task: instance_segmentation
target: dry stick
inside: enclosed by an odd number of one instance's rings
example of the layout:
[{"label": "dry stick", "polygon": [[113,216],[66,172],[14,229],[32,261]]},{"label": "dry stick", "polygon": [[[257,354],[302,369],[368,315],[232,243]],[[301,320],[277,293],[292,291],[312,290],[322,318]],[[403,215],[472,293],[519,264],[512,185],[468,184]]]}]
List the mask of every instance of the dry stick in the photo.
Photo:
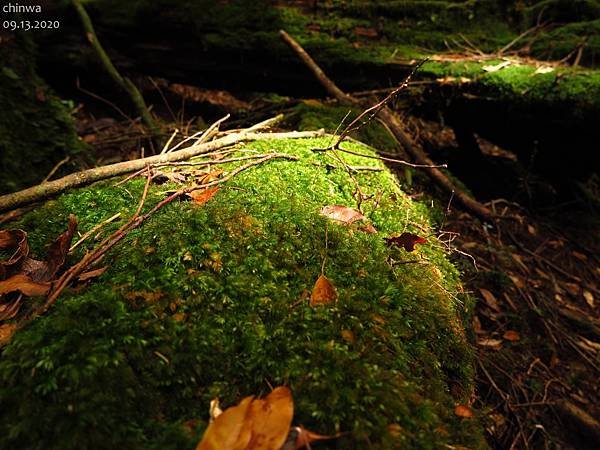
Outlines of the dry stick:
[{"label": "dry stick", "polygon": [[63,192],[68,189],[85,185],[101,180],[128,173],[137,171],[149,165],[175,161],[181,161],[244,141],[307,138],[319,137],[324,135],[324,129],[313,132],[261,133],[242,131],[238,133],[227,135],[207,143],[191,146],[175,152],[122,162],[82,171],[20,191],[2,196],[0,196],[0,212],[21,207]]},{"label": "dry stick", "polygon": [[66,157],[57,163],[43,180],[42,182],[46,182],[47,181],[56,173],[59,168],[70,160],[70,156],[66,156]]},{"label": "dry stick", "polygon": [[138,227],[147,220],[150,216],[163,207],[178,198],[188,193],[201,188],[206,188],[225,183],[232,178],[242,172],[252,167],[273,159],[286,159],[296,161],[300,159],[295,156],[282,153],[273,153],[265,155],[260,159],[236,168],[223,178],[200,186],[196,185],[180,189],[158,203],[143,215],[140,215],[148,192],[151,177],[149,173],[140,202],[136,211],[129,221],[108,237],[101,242],[93,251],[85,255],[80,262],[73,266],[68,270],[58,279],[44,304],[33,312],[32,316],[27,317],[26,320],[44,313],[54,304],[60,295],[73,279],[82,273],[91,265],[98,260],[126,236],[129,232]]},{"label": "dry stick", "polygon": [[113,80],[122,90],[128,94],[131,100],[141,117],[143,121],[153,135],[160,135],[160,131],[150,113],[141,94],[129,78],[123,77],[112,63],[99,41],[90,18],[80,0],[70,0],[78,14],[88,40],[94,49],[104,68]]},{"label": "dry stick", "polygon": [[120,217],[122,213],[116,213],[116,214],[96,225],[81,236],[81,238],[69,248],[69,252],[72,252],[74,250],[93,234],[103,227],[107,224],[112,222]]},{"label": "dry stick", "polygon": [[201,135],[196,144],[201,143],[208,139],[209,134],[210,134],[220,126],[220,124],[227,120],[230,116],[230,114],[226,114],[225,116],[219,119],[212,124],[205,130],[201,130],[186,138],[177,144],[171,149],[170,148],[169,153],[174,151],[186,142],[192,139],[196,138],[196,136]]},{"label": "dry stick", "polygon": [[[439,185],[449,192],[453,192],[458,202],[462,204],[469,211],[483,219],[490,219],[494,216],[489,209],[477,201],[468,196],[465,192],[454,185],[446,175],[437,168],[433,162],[415,142],[409,137],[397,116],[385,105],[378,113],[379,117],[385,122],[401,145],[414,159],[417,163],[431,167],[424,168],[430,177]],[[284,31],[280,29],[280,37],[293,49],[331,95],[342,103],[361,106],[361,102],[357,99],[344,93],[330,80],[312,59],[292,37]]]}]

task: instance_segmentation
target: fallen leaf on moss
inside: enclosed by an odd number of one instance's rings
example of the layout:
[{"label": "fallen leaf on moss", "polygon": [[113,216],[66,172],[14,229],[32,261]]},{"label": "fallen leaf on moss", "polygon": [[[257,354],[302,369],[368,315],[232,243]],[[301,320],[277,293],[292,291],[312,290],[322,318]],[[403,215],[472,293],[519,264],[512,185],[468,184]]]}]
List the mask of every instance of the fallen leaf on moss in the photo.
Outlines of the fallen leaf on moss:
[{"label": "fallen leaf on moss", "polygon": [[314,306],[322,304],[328,304],[337,300],[337,295],[336,290],[332,283],[323,275],[320,275],[315,284],[312,291],[310,302],[310,306]]},{"label": "fallen leaf on moss", "polygon": [[359,221],[367,219],[363,214],[356,210],[345,206],[335,205],[329,205],[322,208],[321,207],[320,214],[330,219],[338,221],[344,224],[349,225]]},{"label": "fallen leaf on moss", "polygon": [[52,284],[48,282],[41,282],[39,283],[32,280],[28,275],[22,274],[17,274],[3,281],[0,281],[0,296],[17,291],[28,296],[38,296],[45,295],[49,290]]},{"label": "fallen leaf on moss", "polygon": [[208,202],[217,192],[219,190],[218,185],[214,187],[206,188],[202,189],[198,189],[191,192],[187,195],[193,200],[193,202],[197,205],[201,206]]},{"label": "fallen leaf on moss", "polygon": [[203,185],[215,181],[223,174],[223,170],[219,169],[216,169],[210,172],[202,172],[198,174],[198,184]]},{"label": "fallen leaf on moss", "polygon": [[355,337],[354,333],[350,330],[349,330],[346,329],[341,331],[341,336],[344,341],[351,344],[355,342]]},{"label": "fallen leaf on moss", "polygon": [[472,418],[474,414],[471,408],[465,405],[457,405],[455,408],[455,415],[459,417],[466,418]]},{"label": "fallen leaf on moss", "polygon": [[503,334],[503,338],[506,340],[513,342],[516,342],[520,340],[520,336],[518,332],[513,330],[508,330]]},{"label": "fallen leaf on moss", "polygon": [[108,266],[104,266],[104,267],[88,271],[79,275],[78,280],[81,281],[85,281],[99,276],[103,274],[108,268]]},{"label": "fallen leaf on moss", "polygon": [[239,405],[227,409],[210,424],[196,450],[279,450],[285,441],[289,431],[293,415],[293,402],[291,391],[286,387],[277,387],[263,399],[255,399],[251,396],[243,399]]},{"label": "fallen leaf on moss", "polygon": [[17,324],[13,323],[9,324],[6,324],[0,325],[0,347],[1,347],[9,343],[13,335],[17,328]]},{"label": "fallen leaf on moss", "polygon": [[403,232],[400,236],[393,237],[385,239],[388,246],[394,246],[402,247],[408,252],[414,251],[416,244],[422,244],[427,242],[426,239],[415,234],[407,232]]}]

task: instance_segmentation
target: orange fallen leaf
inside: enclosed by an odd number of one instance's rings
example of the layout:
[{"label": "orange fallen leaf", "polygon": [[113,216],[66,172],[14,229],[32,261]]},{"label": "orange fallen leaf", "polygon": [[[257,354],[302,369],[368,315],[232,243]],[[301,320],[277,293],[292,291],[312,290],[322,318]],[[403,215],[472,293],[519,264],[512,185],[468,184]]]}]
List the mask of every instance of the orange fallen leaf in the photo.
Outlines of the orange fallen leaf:
[{"label": "orange fallen leaf", "polygon": [[513,342],[516,342],[520,340],[520,336],[518,332],[513,330],[508,330],[503,334],[503,338],[506,340]]},{"label": "orange fallen leaf", "polygon": [[337,295],[336,290],[332,283],[322,274],[317,280],[313,288],[310,301],[310,306],[314,306],[322,304],[326,304],[337,301]]},{"label": "orange fallen leaf", "polygon": [[471,408],[465,405],[457,405],[455,408],[455,415],[459,417],[466,418],[472,418],[474,414]]},{"label": "orange fallen leaf", "polygon": [[293,402],[291,392],[289,388],[282,386],[274,389],[264,400],[258,399],[253,401],[249,412],[252,425],[252,434],[251,439],[247,447],[248,450],[279,450],[285,441],[289,431],[293,415]]},{"label": "orange fallen leaf", "polygon": [[253,399],[253,395],[243,399],[239,405],[229,408],[221,414],[209,425],[204,434],[202,439],[195,450],[245,450],[251,438],[252,428],[245,418],[248,416]]},{"label": "orange fallen leaf", "polygon": [[206,203],[215,195],[219,188],[217,186],[213,187],[194,190],[187,195],[192,199],[194,203],[200,206]]},{"label": "orange fallen leaf", "polygon": [[28,275],[18,274],[0,282],[0,295],[3,295],[12,292],[18,291],[28,296],[38,296],[45,295],[49,290],[52,284],[48,282],[34,282]]},{"label": "orange fallen leaf", "polygon": [[201,441],[195,450],[279,450],[287,438],[293,415],[293,401],[290,389],[283,386],[275,389],[263,399],[256,399],[252,396],[244,398],[239,405],[227,409],[216,417],[209,425]]},{"label": "orange fallen leaf", "polygon": [[9,323],[11,324],[6,324],[0,325],[0,347],[1,347],[9,343],[13,335],[17,328],[17,324],[13,323]]}]

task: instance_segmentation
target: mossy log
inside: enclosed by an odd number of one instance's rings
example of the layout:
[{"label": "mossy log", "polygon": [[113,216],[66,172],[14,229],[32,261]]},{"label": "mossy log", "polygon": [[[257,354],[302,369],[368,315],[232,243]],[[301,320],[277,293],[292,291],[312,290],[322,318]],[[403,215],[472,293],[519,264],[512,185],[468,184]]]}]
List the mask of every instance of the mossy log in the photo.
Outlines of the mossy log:
[{"label": "mossy log", "polygon": [[[331,137],[301,140],[259,141],[246,144],[239,151],[290,153],[299,160],[273,160],[230,179],[204,206],[183,201],[166,205],[107,254],[101,263],[109,268],[98,280],[62,295],[49,311],[16,332],[0,356],[0,448],[86,449],[192,449],[207,425],[209,400],[218,397],[225,408],[246,396],[268,393],[271,386],[289,385],[295,401],[295,422],[322,434],[348,432],[324,449],[485,447],[478,421],[455,416],[455,405],[468,403],[473,384],[472,354],[462,328],[472,303],[461,291],[459,275],[433,237],[410,254],[387,246],[383,237],[407,230],[430,236],[434,232],[431,207],[411,201],[379,161],[341,154],[348,165],[372,165],[384,170],[348,174],[337,161],[311,149],[326,146]],[[145,182],[139,177],[120,186],[104,183],[66,193],[20,219],[14,226],[28,230],[32,254],[42,254],[46,242],[62,232],[70,214],[77,215],[82,233],[120,211],[125,218],[133,213]],[[353,179],[375,200],[363,202],[363,212],[379,233],[362,232],[359,223],[345,227],[318,214],[323,205],[355,206]],[[308,297],[326,259],[324,271],[338,291],[338,302],[311,308]],[[169,184],[151,187],[145,209],[164,198],[164,190],[178,188]],[[90,239],[73,252],[72,263],[95,245]],[[349,148],[371,155],[369,148],[349,142]],[[405,259],[421,259],[422,264],[394,264]],[[107,223],[106,234],[120,226]]]}]

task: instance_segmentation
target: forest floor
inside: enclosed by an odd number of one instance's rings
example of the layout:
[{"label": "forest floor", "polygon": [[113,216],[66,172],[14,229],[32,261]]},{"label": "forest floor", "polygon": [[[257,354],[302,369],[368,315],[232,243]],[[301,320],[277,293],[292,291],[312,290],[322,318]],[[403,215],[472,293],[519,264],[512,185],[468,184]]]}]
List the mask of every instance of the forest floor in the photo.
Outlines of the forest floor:
[{"label": "forest floor", "polygon": [[[600,369],[600,246],[593,226],[583,212],[559,206],[541,210],[527,209],[514,202],[501,199],[486,203],[497,215],[507,217],[492,223],[485,223],[450,203],[446,207],[446,214],[437,236],[454,250],[454,261],[463,273],[465,286],[477,300],[473,318],[472,343],[476,351],[477,386],[473,405],[484,426],[488,442],[492,448],[593,448],[600,440],[600,387],[597,382]],[[105,117],[98,119],[82,108],[77,115],[77,129],[83,140],[94,147],[100,164],[139,157],[143,136],[139,123]],[[418,121],[421,125],[421,135],[443,147],[455,145],[451,130]],[[431,199],[439,204],[448,201],[422,179],[409,190],[416,199]],[[488,157],[511,158],[511,153],[496,147]],[[191,122],[168,125],[170,129],[177,127],[186,135]],[[405,175],[397,171],[400,180]]]}]

